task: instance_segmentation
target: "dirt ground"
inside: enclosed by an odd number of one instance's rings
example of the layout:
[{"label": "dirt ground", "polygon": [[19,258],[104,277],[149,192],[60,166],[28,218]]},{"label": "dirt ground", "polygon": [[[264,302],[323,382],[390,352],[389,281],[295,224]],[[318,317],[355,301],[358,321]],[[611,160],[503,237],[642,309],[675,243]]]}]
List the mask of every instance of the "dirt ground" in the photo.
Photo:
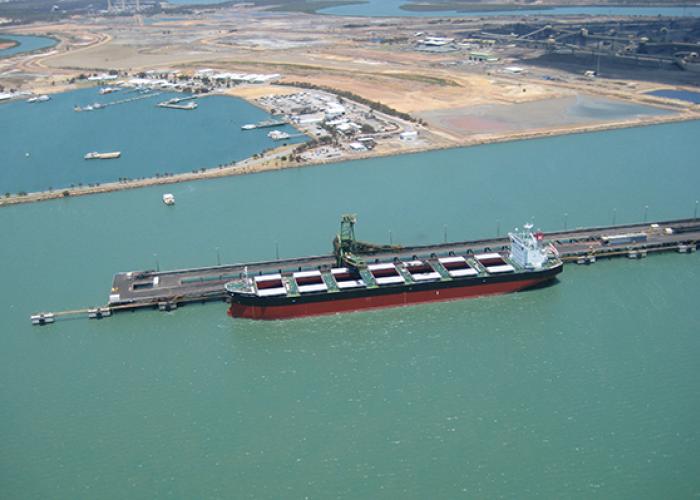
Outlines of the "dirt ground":
[{"label": "dirt ground", "polygon": [[[507,68],[520,63],[505,49],[486,49],[501,58],[497,64],[469,63],[464,50],[430,53],[417,51],[413,42],[416,32],[438,32],[428,18],[379,19],[350,19],[341,17],[269,12],[239,6],[216,11],[216,15],[202,15],[180,21],[151,20],[145,25],[130,17],[83,18],[56,25],[34,25],[14,32],[50,35],[59,38],[60,43],[47,54],[29,54],[0,60],[0,85],[44,92],[71,89],[70,79],[81,73],[103,72],[112,69],[133,73],[155,69],[173,69],[187,72],[206,67],[227,71],[282,74],[285,82],[303,82],[347,91],[421,118],[440,143],[463,144],[469,142],[477,129],[487,129],[490,134],[510,134],[554,128],[559,131],[581,125],[579,120],[562,119],[562,109],[554,104],[585,95],[659,107],[686,113],[698,113],[700,107],[647,96],[644,92],[653,85],[637,80],[588,79],[565,71],[531,66],[515,74]],[[267,95],[290,91],[285,87],[265,85],[234,88],[228,94],[252,100]],[[456,37],[470,26],[463,22],[459,26],[441,25],[439,33]],[[597,123],[625,121],[626,117],[604,116]],[[633,114],[627,118],[636,122],[640,117]]]}]

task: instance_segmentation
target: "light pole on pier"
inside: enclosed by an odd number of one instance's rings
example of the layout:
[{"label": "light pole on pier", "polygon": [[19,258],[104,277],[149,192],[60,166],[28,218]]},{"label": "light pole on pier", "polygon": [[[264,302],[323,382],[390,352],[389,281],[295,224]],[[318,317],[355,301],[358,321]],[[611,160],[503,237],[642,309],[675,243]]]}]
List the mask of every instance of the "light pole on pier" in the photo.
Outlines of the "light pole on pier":
[{"label": "light pole on pier", "polygon": [[217,261],[217,265],[220,266],[221,266],[220,249],[219,247],[216,247]]},{"label": "light pole on pier", "polygon": [[447,243],[447,227],[446,223],[443,227],[444,237],[444,243]]},{"label": "light pole on pier", "polygon": [[698,200],[695,201],[694,214],[694,219],[697,219],[698,206],[699,202]]},{"label": "light pole on pier", "polygon": [[616,224],[616,215],[617,209],[615,208],[613,208],[612,215],[612,226],[615,226]]},{"label": "light pole on pier", "polygon": [[275,245],[275,250],[276,260],[278,261],[280,260],[279,253],[279,244],[276,240]]},{"label": "light pole on pier", "polygon": [[564,231],[567,231],[568,225],[568,212],[565,212],[564,215]]},{"label": "light pole on pier", "polygon": [[647,221],[648,210],[649,206],[647,205],[645,205],[644,208],[644,217],[643,222],[646,223]]},{"label": "light pole on pier", "polygon": [[389,241],[390,245],[393,245],[393,240],[392,231],[390,230],[388,231],[389,237]]},{"label": "light pole on pier", "polygon": [[496,234],[497,238],[500,237],[500,220],[497,219],[497,223]]},{"label": "light pole on pier", "polygon": [[156,271],[159,272],[159,262],[157,253],[154,253],[153,256],[155,260],[156,266]]}]

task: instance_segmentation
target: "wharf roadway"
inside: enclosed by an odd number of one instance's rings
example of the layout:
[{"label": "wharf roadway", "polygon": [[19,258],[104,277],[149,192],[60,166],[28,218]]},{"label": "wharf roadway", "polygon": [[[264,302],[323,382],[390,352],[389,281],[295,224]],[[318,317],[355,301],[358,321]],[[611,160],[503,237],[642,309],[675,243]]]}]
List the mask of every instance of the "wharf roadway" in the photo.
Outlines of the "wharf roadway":
[{"label": "wharf roadway", "polygon": [[[115,274],[106,310],[110,312],[148,307],[169,310],[186,303],[225,299],[224,284],[241,276],[247,266],[248,275],[295,271],[306,269],[329,268],[336,265],[333,255],[323,255],[272,261],[166,271],[135,271]],[[581,229],[545,233],[545,241],[551,242],[557,249],[564,262],[592,263],[597,259],[620,256],[641,257],[653,252],[664,251],[695,251],[700,241],[700,218],[618,226]],[[383,252],[362,256],[367,263],[439,256],[489,252],[501,252],[509,249],[509,242],[507,238],[488,239],[423,246],[405,247],[395,251]],[[647,241],[620,245],[603,245],[600,236],[640,232],[647,233]]]}]

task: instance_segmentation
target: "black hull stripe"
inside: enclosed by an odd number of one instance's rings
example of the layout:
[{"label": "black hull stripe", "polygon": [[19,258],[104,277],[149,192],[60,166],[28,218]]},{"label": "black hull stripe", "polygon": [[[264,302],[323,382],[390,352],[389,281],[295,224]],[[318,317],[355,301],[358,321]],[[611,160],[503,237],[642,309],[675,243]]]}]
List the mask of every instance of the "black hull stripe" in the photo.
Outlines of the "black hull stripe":
[{"label": "black hull stripe", "polygon": [[523,272],[515,274],[494,275],[483,277],[456,279],[448,281],[435,281],[423,283],[416,283],[409,285],[399,285],[370,288],[355,289],[337,292],[326,292],[305,294],[294,297],[283,296],[273,297],[262,297],[239,294],[228,292],[232,302],[247,306],[270,307],[297,304],[301,304],[386,295],[453,288],[477,287],[482,285],[524,281],[536,279],[542,282],[554,277],[562,271],[563,265],[559,264],[551,268],[540,271]]}]

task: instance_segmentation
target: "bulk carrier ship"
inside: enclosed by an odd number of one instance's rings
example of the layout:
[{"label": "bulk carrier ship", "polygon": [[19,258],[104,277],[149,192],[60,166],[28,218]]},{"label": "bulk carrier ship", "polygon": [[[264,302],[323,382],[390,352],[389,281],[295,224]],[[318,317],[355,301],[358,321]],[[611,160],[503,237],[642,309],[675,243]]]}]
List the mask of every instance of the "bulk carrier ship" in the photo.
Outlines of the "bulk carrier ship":
[{"label": "bulk carrier ship", "polygon": [[554,279],[562,270],[562,263],[553,245],[545,245],[542,232],[532,232],[532,225],[526,224],[521,231],[509,232],[510,250],[507,255],[497,252],[459,255],[455,254],[440,256],[433,254],[428,258],[402,260],[397,256],[367,264],[361,256],[376,253],[398,252],[400,247],[375,245],[355,240],[354,232],[355,216],[345,215],[341,222],[341,233],[333,240],[337,267],[253,276],[248,276],[247,271],[237,280],[227,283],[226,288],[230,303],[229,316],[253,319],[284,319],[440,301],[447,301],[487,295],[509,293],[539,286]]}]

